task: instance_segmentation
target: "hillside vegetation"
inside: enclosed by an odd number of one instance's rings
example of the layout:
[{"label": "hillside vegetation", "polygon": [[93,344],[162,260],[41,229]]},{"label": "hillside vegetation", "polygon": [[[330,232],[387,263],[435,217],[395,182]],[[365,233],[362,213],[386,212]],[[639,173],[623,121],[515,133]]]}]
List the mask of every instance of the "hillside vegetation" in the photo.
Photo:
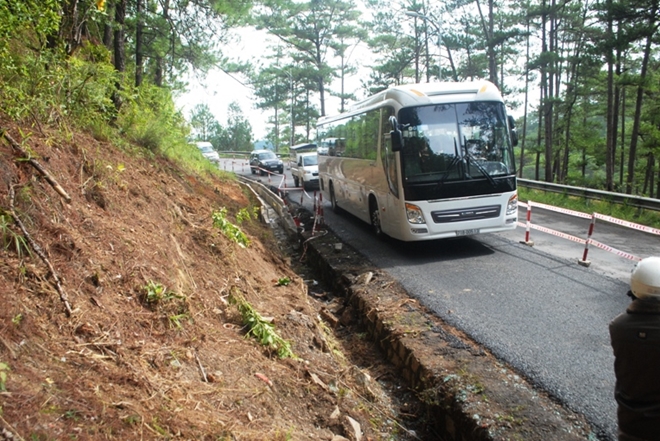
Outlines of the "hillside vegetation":
[{"label": "hillside vegetation", "polygon": [[[135,81],[135,64],[119,70],[107,48],[90,37],[103,29],[103,2],[40,2],[0,2],[0,351],[0,440],[108,439],[291,440],[355,438],[360,432],[371,439],[407,439],[392,401],[375,376],[394,378],[357,336],[338,341],[317,317],[316,296],[331,300],[332,296],[317,286],[311,296],[305,282],[289,265],[298,260],[260,219],[258,202],[250,191],[203,159],[198,150],[186,142],[190,127],[176,109],[167,82]],[[121,42],[121,27],[113,29]]]},{"label": "hillside vegetation", "polygon": [[[2,247],[0,253],[0,428],[8,439],[217,439],[266,440],[355,438],[356,426],[372,439],[407,439],[397,420],[392,403],[379,383],[368,379],[387,374],[387,368],[368,358],[370,351],[357,337],[340,343],[317,317],[318,307],[305,282],[288,267],[291,257],[281,253],[273,233],[257,217],[259,208],[251,192],[218,171],[194,173],[151,151],[129,146],[121,149],[78,131],[63,133],[45,128],[35,133],[2,117],[3,140],[0,144],[0,211]],[[33,165],[42,167],[63,190],[59,193]],[[355,350],[371,371],[357,367],[351,357]],[[316,287],[318,297],[330,295]]]}]

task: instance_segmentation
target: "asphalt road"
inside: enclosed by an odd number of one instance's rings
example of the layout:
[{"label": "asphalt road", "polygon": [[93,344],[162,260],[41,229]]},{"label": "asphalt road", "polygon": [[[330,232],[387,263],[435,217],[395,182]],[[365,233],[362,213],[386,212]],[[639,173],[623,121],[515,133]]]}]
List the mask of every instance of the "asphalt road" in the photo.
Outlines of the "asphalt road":
[{"label": "asphalt road", "polygon": [[[366,224],[349,214],[335,215],[326,202],[324,209],[325,223],[345,242],[362,253],[373,263],[400,281],[410,294],[450,324],[464,331],[539,387],[555,397],[568,408],[584,415],[594,427],[599,440],[616,440],[616,406],[613,397],[614,383],[613,358],[608,331],[608,323],[628,306],[629,299],[626,295],[630,273],[635,262],[598,249],[589,249],[589,268],[576,264],[583,257],[584,246],[555,236],[532,230],[533,247],[520,243],[526,236],[523,228],[511,232],[418,243],[404,243],[389,239],[381,241],[374,238]],[[660,251],[660,237],[611,225],[597,224],[593,239],[640,257],[656,254]],[[543,213],[535,209],[532,221],[541,225],[584,238],[589,226],[588,221],[554,213]],[[292,190],[289,198],[299,202],[302,193]],[[282,178],[270,180],[272,185],[278,186]],[[310,199],[304,196],[302,201],[310,207]],[[525,219],[525,210],[520,209],[521,218]]]}]

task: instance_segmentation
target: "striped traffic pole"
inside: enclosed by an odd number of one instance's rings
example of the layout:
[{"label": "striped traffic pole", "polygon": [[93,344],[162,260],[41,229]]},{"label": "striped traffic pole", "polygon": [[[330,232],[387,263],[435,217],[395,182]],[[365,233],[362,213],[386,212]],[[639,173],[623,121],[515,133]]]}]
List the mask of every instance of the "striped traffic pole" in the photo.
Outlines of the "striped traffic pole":
[{"label": "striped traffic pole", "polygon": [[582,266],[588,267],[591,262],[587,261],[587,257],[592,236],[595,225],[596,218],[595,213],[592,216],[589,228],[584,250],[582,260],[578,260],[578,264]]}]

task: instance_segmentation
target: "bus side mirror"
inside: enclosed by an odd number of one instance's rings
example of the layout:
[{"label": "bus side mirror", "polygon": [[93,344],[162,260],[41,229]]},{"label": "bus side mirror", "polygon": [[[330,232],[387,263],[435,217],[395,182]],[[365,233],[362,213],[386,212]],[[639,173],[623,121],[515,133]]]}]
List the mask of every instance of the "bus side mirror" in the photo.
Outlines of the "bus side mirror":
[{"label": "bus side mirror", "polygon": [[508,115],[507,118],[510,131],[511,137],[512,146],[517,146],[519,141],[517,132],[515,124],[515,120],[512,115]]},{"label": "bus side mirror", "polygon": [[392,127],[392,129],[390,133],[391,137],[392,151],[397,152],[401,150],[403,142],[402,133],[398,126],[398,122],[395,116],[390,116],[389,121]]}]

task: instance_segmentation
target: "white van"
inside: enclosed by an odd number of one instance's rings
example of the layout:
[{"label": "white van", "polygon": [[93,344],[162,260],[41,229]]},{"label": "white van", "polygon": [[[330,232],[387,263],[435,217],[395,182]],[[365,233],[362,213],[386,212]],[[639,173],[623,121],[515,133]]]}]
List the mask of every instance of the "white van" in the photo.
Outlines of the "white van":
[{"label": "white van", "polygon": [[313,188],[318,188],[319,179],[318,174],[318,157],[316,152],[296,153],[296,163],[291,165],[291,173],[293,177],[295,187],[302,186],[305,190]]},{"label": "white van", "polygon": [[195,144],[205,158],[214,163],[219,165],[220,159],[219,154],[215,150],[210,142],[196,142]]}]

